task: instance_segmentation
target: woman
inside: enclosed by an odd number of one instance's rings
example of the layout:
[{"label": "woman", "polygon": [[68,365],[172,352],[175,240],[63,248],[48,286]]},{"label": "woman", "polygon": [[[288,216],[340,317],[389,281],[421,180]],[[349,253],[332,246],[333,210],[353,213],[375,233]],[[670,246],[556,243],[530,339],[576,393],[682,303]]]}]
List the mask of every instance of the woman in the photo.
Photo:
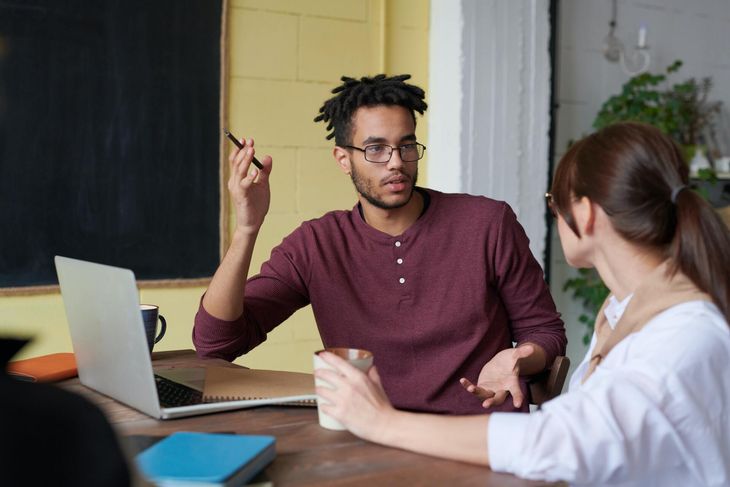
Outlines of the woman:
[{"label": "woman", "polygon": [[[321,408],[347,426],[352,433],[372,441],[427,454],[480,464],[528,478],[551,480],[560,479],[579,484],[664,485],[730,485],[730,375],[723,371],[730,355],[730,234],[707,202],[688,188],[688,170],[675,143],[652,126],[624,122],[604,129],[573,145],[560,162],[555,175],[551,201],[565,257],[573,267],[595,267],[611,293],[599,313],[589,351],[572,376],[568,392],[543,405],[541,410],[531,414],[497,413],[490,415],[451,417],[395,411],[389,403],[374,366],[366,376],[330,353],[322,357],[338,371],[316,370],[316,375],[334,385],[335,389],[317,388],[318,394],[331,403]],[[483,398],[494,394],[462,381],[467,389]]]}]

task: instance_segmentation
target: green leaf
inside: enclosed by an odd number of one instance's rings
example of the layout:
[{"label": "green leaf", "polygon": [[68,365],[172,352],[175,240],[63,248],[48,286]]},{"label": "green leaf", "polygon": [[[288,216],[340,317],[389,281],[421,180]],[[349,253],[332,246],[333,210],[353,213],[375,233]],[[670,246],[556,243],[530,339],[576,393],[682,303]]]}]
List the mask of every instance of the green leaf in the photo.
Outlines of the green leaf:
[{"label": "green leaf", "polygon": [[[698,170],[697,177],[699,180],[706,181],[714,185],[718,180],[717,175],[713,169],[709,168],[702,168]],[[707,199],[707,197],[704,198]]]},{"label": "green leaf", "polygon": [[675,72],[679,70],[683,64],[684,63],[680,60],[675,60],[671,65],[667,67],[667,73],[671,73]]}]

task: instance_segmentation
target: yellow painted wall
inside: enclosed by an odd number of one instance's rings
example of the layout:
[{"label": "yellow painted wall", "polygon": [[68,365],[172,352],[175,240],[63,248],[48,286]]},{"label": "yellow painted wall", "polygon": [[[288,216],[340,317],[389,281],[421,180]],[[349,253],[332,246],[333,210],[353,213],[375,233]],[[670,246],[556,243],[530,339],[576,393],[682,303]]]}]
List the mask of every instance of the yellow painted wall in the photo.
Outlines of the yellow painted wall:
[{"label": "yellow painted wall", "polygon": [[[255,137],[258,154],[270,154],[274,160],[271,209],[258,239],[251,270],[256,272],[274,246],[304,220],[314,218],[332,209],[350,209],[357,200],[349,178],[338,170],[331,155],[332,142],[326,140],[324,124],[311,122],[319,108],[343,74],[351,76],[410,73],[415,83],[427,90],[428,70],[428,1],[422,0],[229,0],[228,40],[229,128],[240,137]],[[21,357],[71,350],[63,306],[59,294],[0,298],[0,335],[35,336],[33,343],[23,351]],[[307,306],[270,334],[266,343],[236,361],[251,367],[311,371],[311,353],[322,346],[311,311]],[[141,302],[158,304],[168,321],[168,333],[154,350],[192,348],[191,332],[193,320],[203,288],[142,289]],[[425,119],[419,119],[418,137],[427,144]],[[426,159],[421,168],[421,184],[425,183]]]}]

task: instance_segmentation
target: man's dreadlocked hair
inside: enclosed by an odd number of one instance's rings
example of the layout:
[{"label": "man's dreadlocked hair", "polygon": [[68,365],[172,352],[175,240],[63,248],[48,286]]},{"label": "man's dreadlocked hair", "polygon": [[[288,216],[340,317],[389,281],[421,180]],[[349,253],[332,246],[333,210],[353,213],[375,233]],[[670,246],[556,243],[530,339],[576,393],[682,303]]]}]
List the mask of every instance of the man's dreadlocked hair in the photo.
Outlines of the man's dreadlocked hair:
[{"label": "man's dreadlocked hair", "polygon": [[327,136],[328,141],[334,137],[336,144],[342,146],[350,144],[352,115],[361,107],[369,107],[379,105],[395,105],[404,107],[410,111],[415,123],[414,110],[422,115],[427,108],[424,98],[425,94],[423,90],[417,86],[403,82],[412,76],[407,74],[389,77],[384,74],[380,74],[373,77],[363,77],[359,80],[345,76],[341,77],[343,84],[333,89],[332,93],[336,95],[325,102],[319,110],[319,115],[314,118],[315,122],[324,121],[327,125],[326,130],[331,131]]}]

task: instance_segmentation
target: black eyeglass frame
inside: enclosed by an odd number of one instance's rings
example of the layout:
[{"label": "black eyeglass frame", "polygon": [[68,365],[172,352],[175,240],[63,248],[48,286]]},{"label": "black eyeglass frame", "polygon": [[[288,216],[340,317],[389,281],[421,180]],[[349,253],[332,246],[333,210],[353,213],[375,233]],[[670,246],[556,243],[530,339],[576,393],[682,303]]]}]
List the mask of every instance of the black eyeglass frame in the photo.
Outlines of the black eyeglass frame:
[{"label": "black eyeglass frame", "polygon": [[546,192],[544,196],[545,198],[547,207],[551,214],[553,218],[557,219],[558,215],[558,213],[554,205],[553,199],[553,195],[549,192]]},{"label": "black eyeglass frame", "polygon": [[[393,152],[397,149],[399,152],[400,157],[403,162],[416,162],[420,160],[425,156],[426,146],[418,142],[414,142],[394,147],[387,144],[370,144],[362,148],[345,144],[344,148],[353,149],[363,152],[365,160],[374,164],[383,164],[387,163],[391,160]],[[370,147],[387,147],[390,151],[386,160],[382,161],[375,161],[368,159],[367,149]],[[403,149],[414,146],[415,146],[418,153],[418,159],[410,159],[406,160],[403,156]]]}]

